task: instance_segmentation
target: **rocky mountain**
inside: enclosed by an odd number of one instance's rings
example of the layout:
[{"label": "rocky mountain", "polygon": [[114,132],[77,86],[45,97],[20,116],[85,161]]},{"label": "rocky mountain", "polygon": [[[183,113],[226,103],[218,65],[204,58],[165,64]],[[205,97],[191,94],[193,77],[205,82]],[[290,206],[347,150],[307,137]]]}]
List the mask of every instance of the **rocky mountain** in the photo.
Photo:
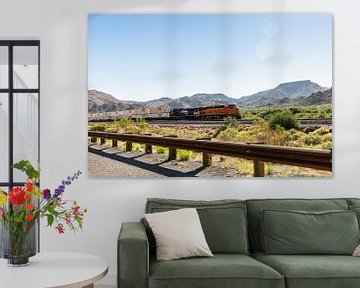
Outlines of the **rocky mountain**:
[{"label": "rocky mountain", "polygon": [[140,103],[138,103],[134,101],[122,101],[116,98],[109,94],[100,91],[94,90],[88,90],[88,111],[92,113],[97,112],[108,112],[127,109],[134,108],[141,106]]},{"label": "rocky mountain", "polygon": [[328,89],[308,80],[298,81],[286,83],[283,83],[272,89],[264,91],[259,92],[255,94],[243,97],[240,98],[237,102],[239,106],[243,106],[258,107],[262,106],[286,104],[297,98],[306,97],[310,95],[315,92],[324,91]]},{"label": "rocky mountain", "polygon": [[217,93],[207,94],[203,93],[201,94],[195,94],[191,96],[187,96],[175,99],[174,100],[166,104],[170,107],[173,108],[181,108],[198,107],[202,107],[218,105],[223,104],[236,104],[236,99],[227,96],[221,93]]},{"label": "rocky mountain", "polygon": [[117,99],[111,95],[95,90],[88,90],[88,106],[89,112],[107,112],[119,110],[130,109],[145,107],[154,107],[167,106],[171,108],[177,108],[200,107],[211,106],[225,104],[235,104],[242,107],[255,107],[281,105],[314,105],[318,104],[331,103],[332,90],[321,86],[308,80],[280,84],[275,88],[237,99],[229,97],[221,93],[207,93],[195,94],[191,96],[186,96],[174,99],[173,98],[165,97],[143,102],[127,101],[122,101]]},{"label": "rocky mountain", "polygon": [[163,97],[158,99],[152,100],[145,102],[147,106],[152,107],[158,107],[166,105],[168,106],[171,102],[175,101],[174,99],[167,97]]},{"label": "rocky mountain", "polygon": [[312,105],[331,104],[332,102],[332,88],[327,90],[313,93],[309,96],[301,99],[299,99],[298,104],[301,105],[307,106],[308,105]]}]

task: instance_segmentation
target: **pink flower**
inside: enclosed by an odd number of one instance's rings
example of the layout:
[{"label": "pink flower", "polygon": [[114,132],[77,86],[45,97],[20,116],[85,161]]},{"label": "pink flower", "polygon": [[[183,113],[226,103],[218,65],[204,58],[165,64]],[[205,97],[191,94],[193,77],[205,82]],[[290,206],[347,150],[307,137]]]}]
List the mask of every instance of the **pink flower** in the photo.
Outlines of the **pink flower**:
[{"label": "pink flower", "polygon": [[62,224],[60,223],[56,226],[56,230],[57,229],[59,234],[63,234],[65,230]]},{"label": "pink flower", "polygon": [[2,220],[3,216],[3,211],[0,207],[0,220]]},{"label": "pink flower", "polygon": [[73,214],[75,215],[79,214],[79,212],[80,206],[76,206],[71,208],[73,209]]}]

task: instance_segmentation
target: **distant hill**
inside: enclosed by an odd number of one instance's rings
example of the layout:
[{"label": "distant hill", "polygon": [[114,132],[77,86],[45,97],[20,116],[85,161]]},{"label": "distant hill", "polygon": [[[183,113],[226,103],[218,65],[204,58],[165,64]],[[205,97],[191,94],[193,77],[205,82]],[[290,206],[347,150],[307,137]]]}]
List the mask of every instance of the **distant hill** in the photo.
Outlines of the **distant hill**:
[{"label": "distant hill", "polygon": [[[237,100],[227,96],[221,93],[217,93],[209,94],[201,93],[203,94],[195,94],[191,96],[187,96],[175,99],[173,99],[173,101],[167,103],[168,106],[172,108],[180,108],[201,107],[212,106],[222,104],[236,104]],[[145,102],[146,105],[149,102]]]},{"label": "distant hill", "polygon": [[166,106],[172,108],[204,107],[225,104],[235,104],[241,107],[279,106],[280,105],[313,105],[331,103],[332,90],[321,86],[309,80],[285,83],[281,84],[274,88],[269,90],[259,92],[255,94],[243,97],[238,99],[227,96],[221,93],[205,93],[195,94],[191,96],[186,96],[174,99],[174,98],[165,97],[142,102],[130,101],[125,101],[119,100],[111,95],[95,90],[88,90],[88,106],[89,112],[109,112],[118,110],[131,109],[143,107],[155,107]]},{"label": "distant hill", "polygon": [[301,105],[307,106],[308,105],[312,105],[331,104],[332,102],[332,88],[327,90],[313,93],[309,96],[301,99],[299,99],[298,104]]},{"label": "distant hill", "polygon": [[142,105],[141,104],[133,101],[122,101],[116,98],[109,94],[100,91],[94,90],[88,90],[88,111],[92,113],[97,112],[108,112],[126,109],[135,108],[136,108]]},{"label": "distant hill", "polygon": [[239,106],[245,106],[256,107],[272,105],[277,105],[286,104],[297,98],[306,97],[316,92],[323,91],[327,90],[328,88],[319,85],[309,80],[305,80],[303,81],[298,81],[286,83],[283,83],[272,89],[264,91],[259,92],[255,94],[243,97],[240,98],[237,102]]}]

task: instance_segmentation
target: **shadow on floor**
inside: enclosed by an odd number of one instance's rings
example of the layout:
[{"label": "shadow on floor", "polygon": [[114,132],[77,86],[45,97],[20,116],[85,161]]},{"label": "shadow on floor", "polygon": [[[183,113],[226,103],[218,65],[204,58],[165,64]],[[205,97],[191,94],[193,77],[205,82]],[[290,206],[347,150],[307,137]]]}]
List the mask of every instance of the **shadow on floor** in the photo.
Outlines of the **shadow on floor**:
[{"label": "shadow on floor", "polygon": [[111,153],[106,152],[107,148],[96,149],[90,146],[88,148],[88,152],[117,161],[140,168],[146,170],[168,177],[197,177],[197,174],[204,170],[207,167],[202,166],[194,170],[187,172],[183,172],[163,167],[159,166],[167,162],[168,160],[155,164],[146,163],[136,159],[146,154],[137,155],[129,158],[120,155],[115,153]]}]

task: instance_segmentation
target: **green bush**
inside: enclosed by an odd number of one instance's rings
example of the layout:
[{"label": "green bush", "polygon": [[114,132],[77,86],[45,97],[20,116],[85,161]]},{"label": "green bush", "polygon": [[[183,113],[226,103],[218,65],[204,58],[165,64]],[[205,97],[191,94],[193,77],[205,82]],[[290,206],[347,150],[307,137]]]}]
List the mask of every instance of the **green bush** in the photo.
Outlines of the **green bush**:
[{"label": "green bush", "polygon": [[164,154],[166,150],[165,148],[160,146],[156,146],[155,151],[156,149],[156,152],[160,154]]},{"label": "green bush", "polygon": [[272,130],[276,130],[278,125],[279,126],[287,130],[293,129],[298,129],[299,127],[299,123],[298,121],[290,112],[286,111],[280,111],[282,112],[277,112],[270,117],[269,121],[269,125]]},{"label": "green bush", "polygon": [[239,132],[238,129],[232,127],[228,127],[230,128],[227,128],[223,131],[220,133],[218,138],[223,141],[236,141],[237,137],[239,136]]},{"label": "green bush", "polygon": [[226,117],[224,121],[224,125],[226,128],[230,127],[234,127],[238,126],[238,122],[237,121],[234,117],[229,116],[227,117]]},{"label": "green bush", "polygon": [[102,132],[106,131],[106,126],[101,124],[97,125],[96,125],[90,128],[90,131],[98,131]]},{"label": "green bush", "polygon": [[267,162],[265,168],[266,166],[266,174],[268,175],[272,175],[274,173],[275,169],[272,163],[271,162]]},{"label": "green bush", "polygon": [[317,134],[313,133],[309,133],[311,134],[307,135],[304,142],[306,145],[313,146],[321,144],[323,140],[321,136]]},{"label": "green bush", "polygon": [[190,159],[190,151],[185,150],[181,150],[179,151],[178,151],[177,155],[179,160],[184,161],[186,161]]},{"label": "green bush", "polygon": [[132,120],[129,118],[123,118],[119,120],[116,123],[117,126],[121,128],[126,128],[130,125],[132,124]]},{"label": "green bush", "polygon": [[137,123],[140,129],[142,130],[146,130],[148,128],[148,124],[145,119],[137,119]]}]

